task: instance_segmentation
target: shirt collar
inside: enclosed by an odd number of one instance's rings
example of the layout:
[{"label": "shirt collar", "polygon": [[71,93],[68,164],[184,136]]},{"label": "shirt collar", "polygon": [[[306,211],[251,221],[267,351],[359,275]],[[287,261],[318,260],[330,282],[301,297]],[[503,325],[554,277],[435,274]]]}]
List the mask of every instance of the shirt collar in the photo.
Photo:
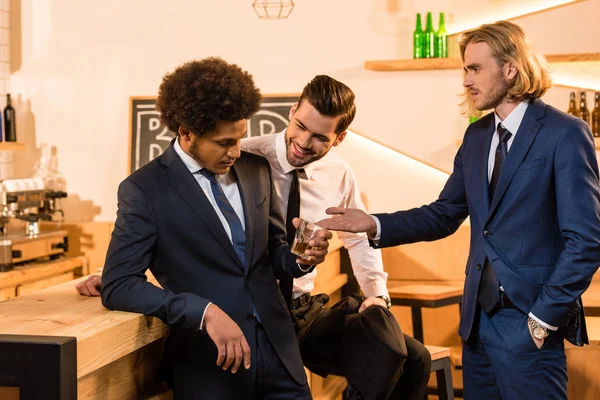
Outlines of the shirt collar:
[{"label": "shirt collar", "polygon": [[[291,165],[287,160],[287,146],[285,140],[285,135],[286,131],[285,130],[276,134],[275,143],[275,147],[277,159],[279,163],[284,174],[287,174],[293,170],[298,168]],[[314,170],[314,161],[302,167],[310,180]]]},{"label": "shirt collar", "polygon": [[496,128],[501,121],[502,125],[515,137],[524,117],[526,111],[529,104],[529,100],[525,99],[505,118],[503,122],[495,112],[495,124]]},{"label": "shirt collar", "polygon": [[197,161],[186,153],[184,151],[181,147],[179,143],[179,136],[176,136],[174,144],[174,149],[177,154],[181,159],[190,172],[193,174],[203,169],[204,167],[200,165]]}]

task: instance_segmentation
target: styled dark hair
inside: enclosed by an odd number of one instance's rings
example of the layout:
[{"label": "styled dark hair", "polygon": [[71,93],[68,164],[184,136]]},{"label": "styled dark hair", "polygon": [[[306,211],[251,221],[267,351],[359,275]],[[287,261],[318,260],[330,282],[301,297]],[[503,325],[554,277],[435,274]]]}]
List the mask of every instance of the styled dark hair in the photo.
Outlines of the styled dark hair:
[{"label": "styled dark hair", "polygon": [[179,67],[173,72],[165,75],[160,86],[156,106],[157,110],[161,113],[161,120],[172,132],[177,133],[181,126],[197,135],[201,135],[216,128],[217,121],[238,121],[244,119],[248,119],[258,111],[261,103],[262,97],[250,74],[234,64],[230,64],[217,57],[212,57],[197,61],[188,62]]},{"label": "styled dark hair", "polygon": [[317,75],[304,87],[298,103],[299,108],[304,100],[308,101],[320,114],[331,117],[340,117],[334,133],[338,134],[346,130],[355,117],[356,111],[356,107],[354,103],[355,96],[352,90],[344,84],[326,75]]}]

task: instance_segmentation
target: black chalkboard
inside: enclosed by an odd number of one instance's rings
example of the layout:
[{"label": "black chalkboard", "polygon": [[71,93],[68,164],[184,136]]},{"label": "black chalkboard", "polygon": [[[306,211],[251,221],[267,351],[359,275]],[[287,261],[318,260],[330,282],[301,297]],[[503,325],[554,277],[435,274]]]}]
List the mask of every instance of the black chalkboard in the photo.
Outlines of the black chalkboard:
[{"label": "black chalkboard", "polygon": [[[160,121],[160,114],[155,108],[156,97],[130,97],[130,115],[131,121],[130,125],[129,156],[129,173],[135,171],[161,154],[166,150],[175,134],[167,129]],[[252,137],[276,133],[284,129],[289,122],[288,118],[290,109],[299,97],[298,93],[289,95],[265,95],[260,109],[248,122],[247,132],[245,136]]]}]

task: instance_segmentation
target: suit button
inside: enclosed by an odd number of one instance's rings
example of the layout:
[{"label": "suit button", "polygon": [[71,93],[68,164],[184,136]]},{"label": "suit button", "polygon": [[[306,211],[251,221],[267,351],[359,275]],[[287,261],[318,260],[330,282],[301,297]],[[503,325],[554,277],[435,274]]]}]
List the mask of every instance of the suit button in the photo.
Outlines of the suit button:
[{"label": "suit button", "polygon": [[484,237],[488,238],[493,235],[492,234],[490,231],[486,230],[484,230],[483,233]]},{"label": "suit button", "polygon": [[479,262],[476,266],[476,268],[478,271],[482,269],[482,266]]},{"label": "suit button", "polygon": [[255,317],[254,313],[250,313],[248,314],[247,314],[246,318],[248,321],[252,321],[256,318]]}]

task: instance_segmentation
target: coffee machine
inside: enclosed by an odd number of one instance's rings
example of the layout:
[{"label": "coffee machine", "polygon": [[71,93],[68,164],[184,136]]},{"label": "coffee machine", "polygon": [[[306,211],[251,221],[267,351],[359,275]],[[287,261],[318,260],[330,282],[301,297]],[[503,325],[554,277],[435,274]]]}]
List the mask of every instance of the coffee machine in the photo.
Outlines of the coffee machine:
[{"label": "coffee machine", "polygon": [[[62,191],[51,190],[45,187],[43,179],[33,179],[12,179],[1,181],[0,189],[0,272],[10,271],[17,264],[46,257],[53,259],[68,251],[68,244],[67,231],[59,229],[64,215],[62,211],[58,206],[60,199],[68,195]],[[40,231],[40,221],[56,221],[57,225],[55,230],[44,232]]]}]

